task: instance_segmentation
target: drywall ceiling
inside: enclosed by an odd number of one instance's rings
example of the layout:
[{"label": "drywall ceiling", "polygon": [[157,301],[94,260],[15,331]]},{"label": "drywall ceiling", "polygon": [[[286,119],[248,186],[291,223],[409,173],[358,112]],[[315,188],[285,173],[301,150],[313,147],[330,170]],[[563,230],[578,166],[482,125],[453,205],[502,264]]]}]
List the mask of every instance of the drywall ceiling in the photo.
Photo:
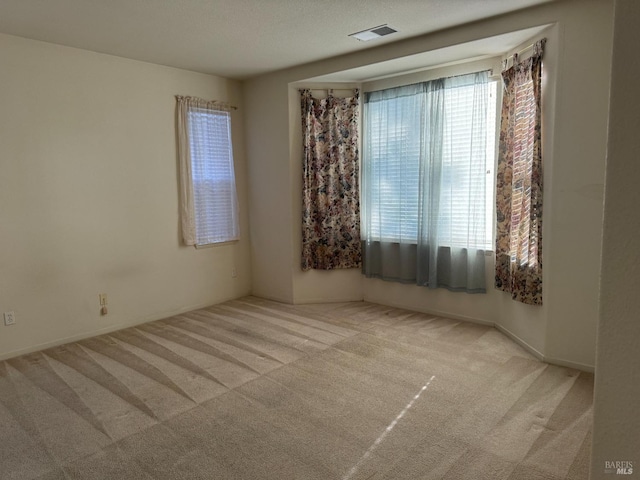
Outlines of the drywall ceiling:
[{"label": "drywall ceiling", "polygon": [[319,83],[334,82],[362,83],[424,70],[489,58],[499,57],[536,37],[551,25],[542,25],[530,28],[438,49],[407,56],[395,58],[391,60],[333,73],[308,79],[304,82],[315,82]]},{"label": "drywall ceiling", "polygon": [[[0,5],[0,32],[113,55],[233,78],[243,79],[276,70],[384,44],[547,2],[554,0],[1,0]],[[400,32],[369,42],[360,42],[347,34],[388,23]]]}]

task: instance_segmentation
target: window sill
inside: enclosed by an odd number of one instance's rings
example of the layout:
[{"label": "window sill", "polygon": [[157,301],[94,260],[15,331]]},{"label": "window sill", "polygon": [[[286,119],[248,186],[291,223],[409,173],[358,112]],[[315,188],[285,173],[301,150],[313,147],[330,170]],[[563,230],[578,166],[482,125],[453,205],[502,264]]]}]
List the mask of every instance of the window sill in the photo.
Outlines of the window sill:
[{"label": "window sill", "polygon": [[240,239],[234,239],[236,240],[231,240],[222,242],[218,242],[214,243],[199,245],[194,245],[195,249],[204,249],[221,246],[226,246],[238,243]]}]

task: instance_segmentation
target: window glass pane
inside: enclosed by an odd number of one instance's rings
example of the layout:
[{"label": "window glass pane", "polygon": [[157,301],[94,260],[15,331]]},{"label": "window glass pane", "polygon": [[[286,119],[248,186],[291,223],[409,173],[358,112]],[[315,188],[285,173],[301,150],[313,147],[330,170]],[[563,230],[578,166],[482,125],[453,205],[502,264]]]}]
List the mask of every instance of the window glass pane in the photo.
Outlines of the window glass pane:
[{"label": "window glass pane", "polygon": [[390,241],[413,240],[417,239],[418,187],[419,166],[421,147],[421,107],[414,96],[406,96],[391,100],[369,104],[368,131],[368,159],[372,180],[369,191],[372,204],[377,206],[371,213],[371,233],[374,237]]},{"label": "window glass pane", "polygon": [[193,108],[188,114],[188,122],[196,228],[196,245],[203,245],[231,241],[239,238],[237,211],[237,202],[231,141],[230,114],[224,111],[215,111]]},{"label": "window glass pane", "polygon": [[[419,185],[421,160],[425,155],[424,148],[425,96],[433,93],[418,90],[401,96],[374,91],[365,103],[364,162],[363,172],[366,176],[363,183],[365,219],[363,233],[367,239],[394,242],[417,243],[420,196],[425,194],[423,186]],[[489,88],[479,89],[471,83],[444,89],[444,125],[442,149],[442,174],[438,220],[439,245],[491,249],[493,241],[493,170],[495,159],[496,111],[496,82],[490,82]],[[487,114],[481,129],[472,126],[479,124],[473,112]]]}]

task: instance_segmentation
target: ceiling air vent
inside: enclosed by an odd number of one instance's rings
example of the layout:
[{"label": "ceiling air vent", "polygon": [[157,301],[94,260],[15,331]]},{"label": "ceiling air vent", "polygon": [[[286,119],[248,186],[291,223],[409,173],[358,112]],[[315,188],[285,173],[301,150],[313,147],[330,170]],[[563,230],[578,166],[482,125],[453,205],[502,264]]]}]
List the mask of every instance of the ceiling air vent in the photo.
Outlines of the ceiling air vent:
[{"label": "ceiling air vent", "polygon": [[349,36],[357,39],[361,41],[368,41],[382,37],[396,32],[398,31],[393,28],[389,26],[385,24],[362,31],[350,34]]}]

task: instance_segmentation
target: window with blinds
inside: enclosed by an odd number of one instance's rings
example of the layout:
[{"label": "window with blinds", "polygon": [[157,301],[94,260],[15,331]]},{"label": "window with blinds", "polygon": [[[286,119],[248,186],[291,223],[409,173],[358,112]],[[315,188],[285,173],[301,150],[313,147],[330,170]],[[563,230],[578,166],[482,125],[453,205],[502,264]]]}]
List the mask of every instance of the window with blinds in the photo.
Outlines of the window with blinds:
[{"label": "window with blinds", "polygon": [[[402,87],[402,95],[390,90],[387,96],[384,91],[376,92],[375,100],[365,104],[364,159],[368,180],[367,197],[364,207],[367,211],[366,238],[384,242],[417,243],[420,223],[428,225],[429,206],[419,197],[424,194],[425,187],[420,185],[421,168],[437,168],[441,179],[437,220],[438,237],[442,245],[491,250],[493,245],[494,175],[496,124],[497,82],[490,81],[486,90],[486,98],[478,98],[478,90],[472,85],[462,85],[440,91],[435,109],[421,85]],[[438,120],[437,134],[441,140],[442,162],[438,165],[425,165],[422,160],[425,149],[434,148],[428,139],[429,127],[425,128],[426,117],[436,111],[444,113],[444,118]],[[486,112],[486,128],[479,134],[473,131],[473,125],[477,125],[477,111]],[[486,108],[478,109],[477,102],[486,102]]]},{"label": "window with blinds", "polygon": [[191,163],[191,177],[193,189],[193,199],[195,214],[196,245],[200,246],[237,240],[239,236],[237,196],[236,192],[231,135],[230,113],[226,111],[219,111],[203,108],[191,107],[188,112],[187,120]]},{"label": "window with blinds", "polygon": [[[489,82],[487,92],[487,98],[478,98],[473,86],[462,86],[446,89],[444,95],[445,111],[443,157],[443,187],[441,191],[441,202],[439,227],[443,238],[449,239],[450,246],[459,247],[468,246],[491,251],[493,247],[494,175],[496,131],[496,92],[497,82]],[[474,103],[486,101],[486,128],[483,139],[478,138],[475,143],[467,140],[475,137],[473,127]],[[461,161],[470,157],[472,161]]]}]

